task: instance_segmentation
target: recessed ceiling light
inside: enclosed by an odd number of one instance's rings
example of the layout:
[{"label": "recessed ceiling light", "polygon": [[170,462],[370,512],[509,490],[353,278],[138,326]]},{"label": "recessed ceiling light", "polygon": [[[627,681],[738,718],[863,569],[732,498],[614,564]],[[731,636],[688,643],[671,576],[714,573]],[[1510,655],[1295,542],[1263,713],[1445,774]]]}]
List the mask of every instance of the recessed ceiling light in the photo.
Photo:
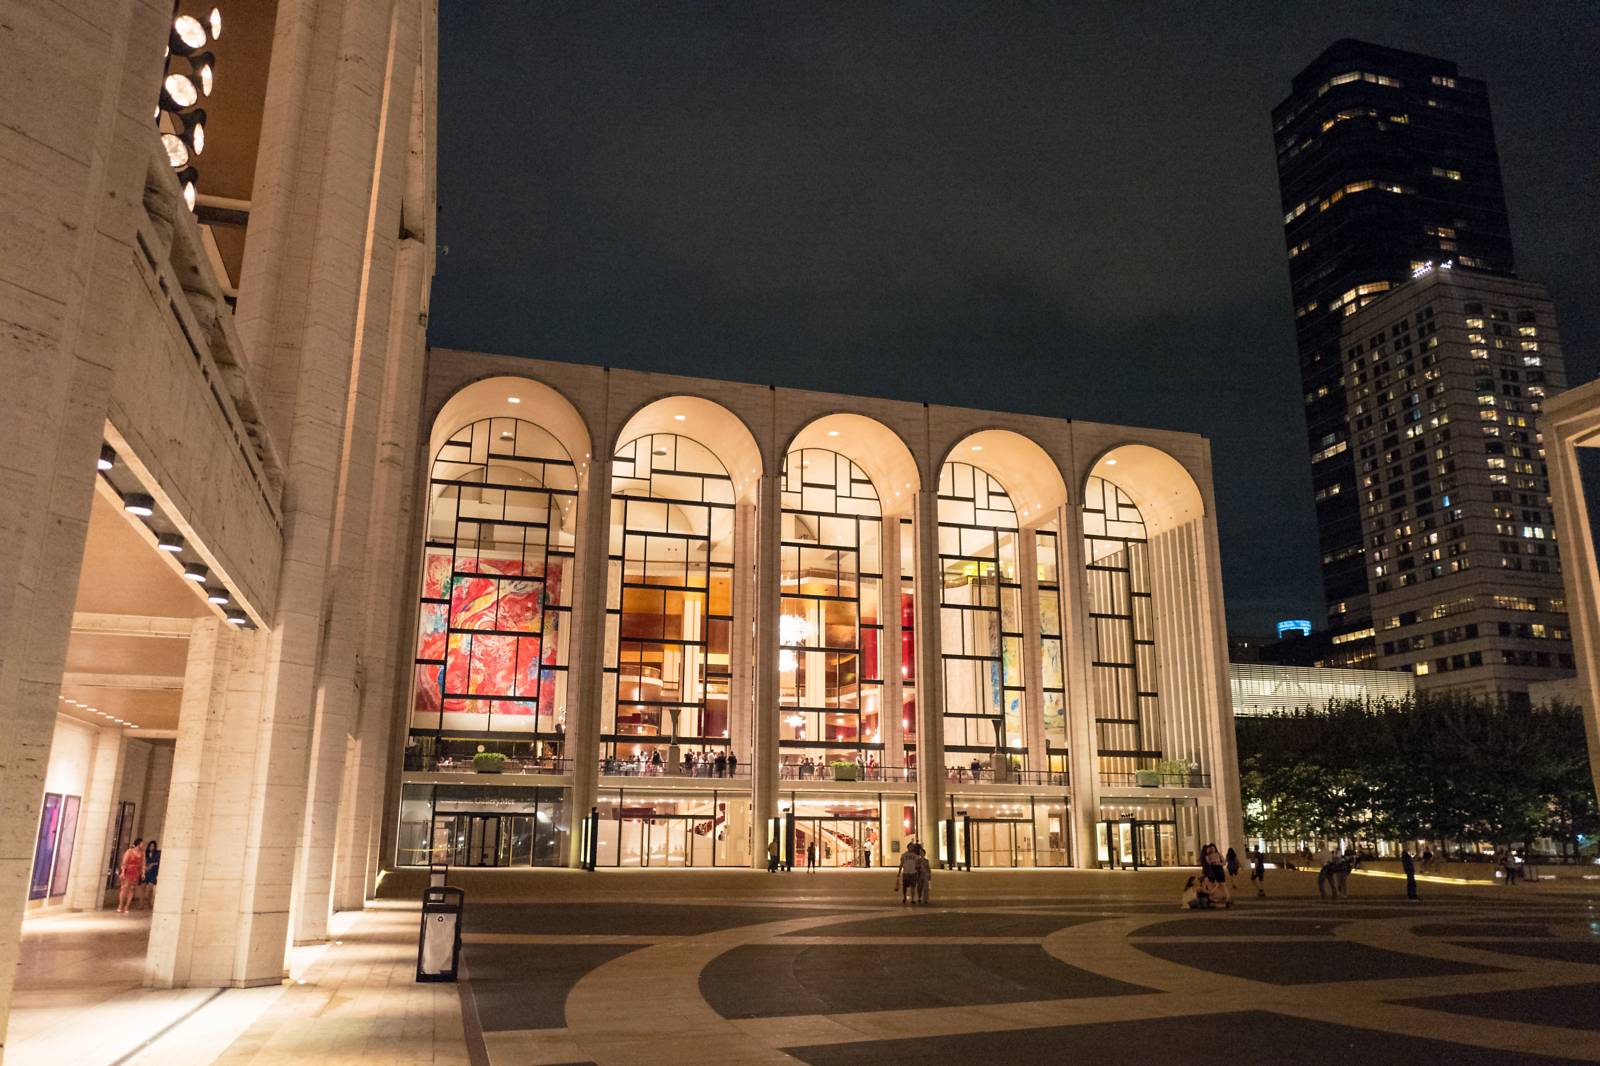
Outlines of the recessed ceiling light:
[{"label": "recessed ceiling light", "polygon": [[826,434],[831,438],[835,438],[840,435],[839,431],[835,430],[831,430]]},{"label": "recessed ceiling light", "polygon": [[1116,466],[1118,461],[1114,458],[1108,458],[1104,460],[1104,465],[1111,466]]},{"label": "recessed ceiling light", "polygon": [[191,562],[184,565],[183,574],[184,578],[193,582],[202,583],[208,579],[209,574],[208,567],[199,563]]},{"label": "recessed ceiling light", "polygon": [[125,511],[140,517],[148,517],[153,515],[153,498],[147,494],[141,493],[128,493],[123,499]]},{"label": "recessed ceiling light", "polygon": [[183,551],[185,544],[184,538],[180,535],[175,533],[164,533],[158,535],[157,545],[158,549],[176,554]]},{"label": "recessed ceiling light", "polygon": [[686,415],[682,414],[675,414],[673,417],[675,421],[680,421],[678,422],[686,421]]},{"label": "recessed ceiling light", "polygon": [[970,448],[972,452],[980,452],[984,449],[982,445],[974,445]]},{"label": "recessed ceiling light", "polygon": [[500,433],[500,440],[514,440],[514,434],[509,431],[504,431]]},{"label": "recessed ceiling light", "polygon": [[521,404],[521,398],[514,396],[507,397],[507,402],[511,404]]}]

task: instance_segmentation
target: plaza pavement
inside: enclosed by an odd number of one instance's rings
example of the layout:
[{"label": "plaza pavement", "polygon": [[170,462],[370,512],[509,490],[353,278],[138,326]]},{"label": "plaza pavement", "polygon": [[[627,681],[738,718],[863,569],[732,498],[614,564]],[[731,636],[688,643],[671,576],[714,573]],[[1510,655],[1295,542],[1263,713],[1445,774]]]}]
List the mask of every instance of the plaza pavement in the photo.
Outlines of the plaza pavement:
[{"label": "plaza pavement", "polygon": [[[1356,876],[1347,902],[1318,903],[1311,875],[1271,871],[1267,900],[1243,894],[1233,910],[1189,914],[1175,905],[1185,871],[936,871],[930,907],[901,906],[889,870],[817,872],[453,870],[466,894],[464,980],[459,986],[414,983],[419,870],[387,875],[380,900],[361,913],[338,916],[334,942],[296,953],[291,980],[278,988],[225,991],[194,1002],[131,987],[138,925],[106,938],[93,915],[54,919],[29,933],[37,997],[6,1062],[251,1063],[372,1063],[516,1066],[571,1063],[874,1063],[957,1061],[963,1066],[1091,1060],[1121,1065],[1219,1059],[1232,1063],[1388,1062],[1481,1063],[1600,1062],[1600,881],[1506,888],[1424,884],[1422,903],[1406,903],[1399,881]],[[84,985],[92,967],[100,991]]]}]

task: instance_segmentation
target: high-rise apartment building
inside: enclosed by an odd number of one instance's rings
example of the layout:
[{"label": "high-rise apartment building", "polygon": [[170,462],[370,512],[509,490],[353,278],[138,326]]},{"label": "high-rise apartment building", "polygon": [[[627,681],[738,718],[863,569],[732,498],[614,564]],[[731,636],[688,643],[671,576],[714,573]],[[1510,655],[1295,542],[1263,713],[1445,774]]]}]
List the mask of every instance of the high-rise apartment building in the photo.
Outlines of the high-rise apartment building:
[{"label": "high-rise apartment building", "polygon": [[1460,76],[1452,62],[1345,39],[1332,45],[1294,79],[1291,93],[1274,111],[1275,140],[1318,514],[1325,597],[1339,665],[1370,664],[1378,652],[1371,640],[1350,636],[1370,628],[1372,617],[1355,460],[1343,375],[1341,332],[1347,318],[1376,297],[1406,282],[1421,264],[1447,260],[1483,273],[1512,276],[1514,264],[1486,90],[1483,82]]},{"label": "high-rise apartment building", "polygon": [[1447,262],[1417,267],[1417,276],[1343,320],[1342,403],[1348,413],[1348,453],[1354,461],[1372,624],[1337,637],[1351,643],[1373,638],[1378,668],[1411,670],[1419,691],[1445,687],[1489,696],[1526,691],[1529,682],[1571,674],[1574,666],[1544,451],[1536,426],[1545,400],[1566,386],[1564,363],[1552,305],[1539,284],[1462,269]]}]

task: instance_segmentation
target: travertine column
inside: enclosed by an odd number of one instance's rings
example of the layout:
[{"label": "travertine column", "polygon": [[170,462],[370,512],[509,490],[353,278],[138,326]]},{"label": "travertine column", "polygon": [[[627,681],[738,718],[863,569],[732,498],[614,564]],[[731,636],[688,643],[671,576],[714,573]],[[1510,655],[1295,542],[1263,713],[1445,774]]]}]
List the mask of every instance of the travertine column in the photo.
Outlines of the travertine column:
[{"label": "travertine column", "polygon": [[146,983],[155,987],[178,987],[189,983],[190,959],[201,922],[201,887],[206,878],[207,846],[209,842],[235,636],[223,623],[208,618],[195,623],[190,635],[176,745],[173,749],[162,850],[162,868],[146,962]]},{"label": "travertine column", "polygon": [[332,907],[334,861],[342,793],[347,780],[345,761],[361,691],[368,682],[361,653],[371,615],[365,592],[392,575],[375,571],[369,528],[375,477],[375,454],[386,376],[392,364],[389,329],[415,318],[415,294],[396,289],[396,252],[415,59],[415,4],[398,4],[390,29],[387,72],[382,90],[377,132],[378,162],[365,237],[365,273],[356,316],[360,326],[353,363],[337,493],[330,589],[324,616],[329,619],[320,666],[305,819],[293,905],[295,943],[325,940]]},{"label": "travertine column", "polygon": [[778,703],[779,685],[778,664],[779,618],[778,573],[781,530],[780,478],[766,473],[759,478],[755,516],[756,566],[755,656],[752,744],[753,799],[752,812],[754,839],[751,862],[754,869],[766,867],[766,840],[768,820],[778,812]]},{"label": "travertine column", "polygon": [[107,873],[117,810],[118,787],[121,777],[125,740],[121,727],[106,726],[97,729],[92,767],[84,800],[67,891],[67,904],[76,910],[100,910],[104,905]]},{"label": "travertine column", "polygon": [[880,714],[880,734],[884,747],[883,762],[885,766],[904,766],[903,691],[902,663],[900,519],[897,515],[883,519],[880,540],[883,577],[880,607],[880,675],[883,679]]},{"label": "travertine column", "polygon": [[940,602],[942,582],[937,544],[937,490],[917,492],[914,499],[915,582],[918,732],[918,836],[934,858],[938,853],[936,834],[939,821],[947,816],[945,767],[943,675]]},{"label": "travertine column", "polygon": [[[0,629],[0,796],[0,1033],[8,1020],[26,893],[95,476],[94,469],[132,276],[126,266],[136,255],[133,214],[141,202],[146,159],[125,151],[129,130],[147,130],[170,12],[156,6],[85,0],[65,16],[52,5],[7,4],[0,42],[0,65],[7,87],[52,86],[24,101],[8,96],[0,115],[0,344],[0,369],[7,384],[0,404]],[[60,77],[63,62],[92,77]],[[85,866],[100,867],[103,857],[95,853]]]},{"label": "travertine column", "polygon": [[169,790],[174,754],[174,746],[164,743],[151,743],[146,779],[139,817],[141,835],[148,841],[155,840],[164,848],[164,824],[170,794]]},{"label": "travertine column", "polygon": [[1062,622],[1065,660],[1070,782],[1072,809],[1072,863],[1085,869],[1096,865],[1095,836],[1099,814],[1098,739],[1090,674],[1093,651],[1093,636],[1089,621],[1086,565],[1080,507],[1070,506],[1060,509]]},{"label": "travertine column", "polygon": [[[576,633],[570,662],[568,743],[567,754],[573,759],[573,788],[569,814],[569,866],[581,865],[582,822],[598,799],[600,737],[607,648],[605,644],[609,536],[610,532],[610,463],[601,458],[590,460],[581,483],[577,529],[576,565],[580,574],[573,614]],[[594,452],[596,457],[611,455],[611,443],[597,442]]]}]

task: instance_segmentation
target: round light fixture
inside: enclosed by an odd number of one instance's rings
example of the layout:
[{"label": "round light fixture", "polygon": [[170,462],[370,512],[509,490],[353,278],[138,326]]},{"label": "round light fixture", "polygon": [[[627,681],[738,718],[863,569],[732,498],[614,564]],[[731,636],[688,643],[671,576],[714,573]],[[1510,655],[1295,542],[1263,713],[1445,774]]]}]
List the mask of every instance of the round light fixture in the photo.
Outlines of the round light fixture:
[{"label": "round light fixture", "polygon": [[209,577],[208,567],[199,563],[192,562],[184,564],[183,575],[185,579],[198,583],[204,583]]},{"label": "round light fixture", "polygon": [[142,493],[129,493],[123,497],[124,509],[129,513],[142,517],[148,517],[154,514],[154,501],[150,495]]},{"label": "round light fixture", "polygon": [[228,622],[235,626],[244,627],[248,622],[248,616],[242,611],[235,610],[227,612],[226,617]]},{"label": "round light fixture", "polygon": [[188,148],[179,136],[169,133],[162,133],[161,138],[162,144],[167,154],[170,165],[176,168],[186,165],[190,157]]},{"label": "round light fixture", "polygon": [[983,451],[983,445],[973,445],[970,450],[975,453]]},{"label": "round light fixture", "polygon": [[191,69],[191,77],[198,85],[202,96],[210,96],[214,85],[214,70],[216,59],[214,54],[209,51],[186,57]]},{"label": "round light fixture", "polygon": [[222,27],[222,17],[219,9],[213,8],[208,17],[208,23],[211,31],[211,35],[214,40],[220,38]]},{"label": "round light fixture", "polygon": [[827,432],[827,436],[831,438],[837,438],[840,434],[840,432],[836,430],[831,430]]},{"label": "round light fixture", "polygon": [[519,404],[522,402],[520,397],[514,396],[507,397],[507,402],[514,405]]},{"label": "round light fixture", "polygon": [[680,414],[675,414],[673,417],[675,421],[681,422],[686,421],[686,415]]},{"label": "round light fixture", "polygon": [[1104,465],[1111,466],[1116,466],[1118,461],[1114,458],[1108,458],[1104,460]]},{"label": "round light fixture", "polygon": [[230,595],[226,590],[215,587],[206,588],[207,602],[218,605],[225,605],[230,602]]},{"label": "round light fixture", "polygon": [[185,544],[184,538],[180,535],[175,533],[165,533],[157,535],[157,549],[175,554],[183,551]]},{"label": "round light fixture", "polygon": [[115,464],[116,458],[116,454],[113,448],[108,444],[102,444],[97,462],[97,469],[100,471],[107,471],[112,469]]},{"label": "round light fixture", "polygon": [[198,102],[199,92],[193,80],[186,75],[174,73],[167,76],[163,82],[163,93],[166,100],[170,100],[173,106],[168,110],[178,110],[190,107]]},{"label": "round light fixture", "polygon": [[189,15],[180,15],[174,21],[171,35],[170,48],[180,55],[190,53],[203,47],[207,41],[206,29],[199,20]]}]

